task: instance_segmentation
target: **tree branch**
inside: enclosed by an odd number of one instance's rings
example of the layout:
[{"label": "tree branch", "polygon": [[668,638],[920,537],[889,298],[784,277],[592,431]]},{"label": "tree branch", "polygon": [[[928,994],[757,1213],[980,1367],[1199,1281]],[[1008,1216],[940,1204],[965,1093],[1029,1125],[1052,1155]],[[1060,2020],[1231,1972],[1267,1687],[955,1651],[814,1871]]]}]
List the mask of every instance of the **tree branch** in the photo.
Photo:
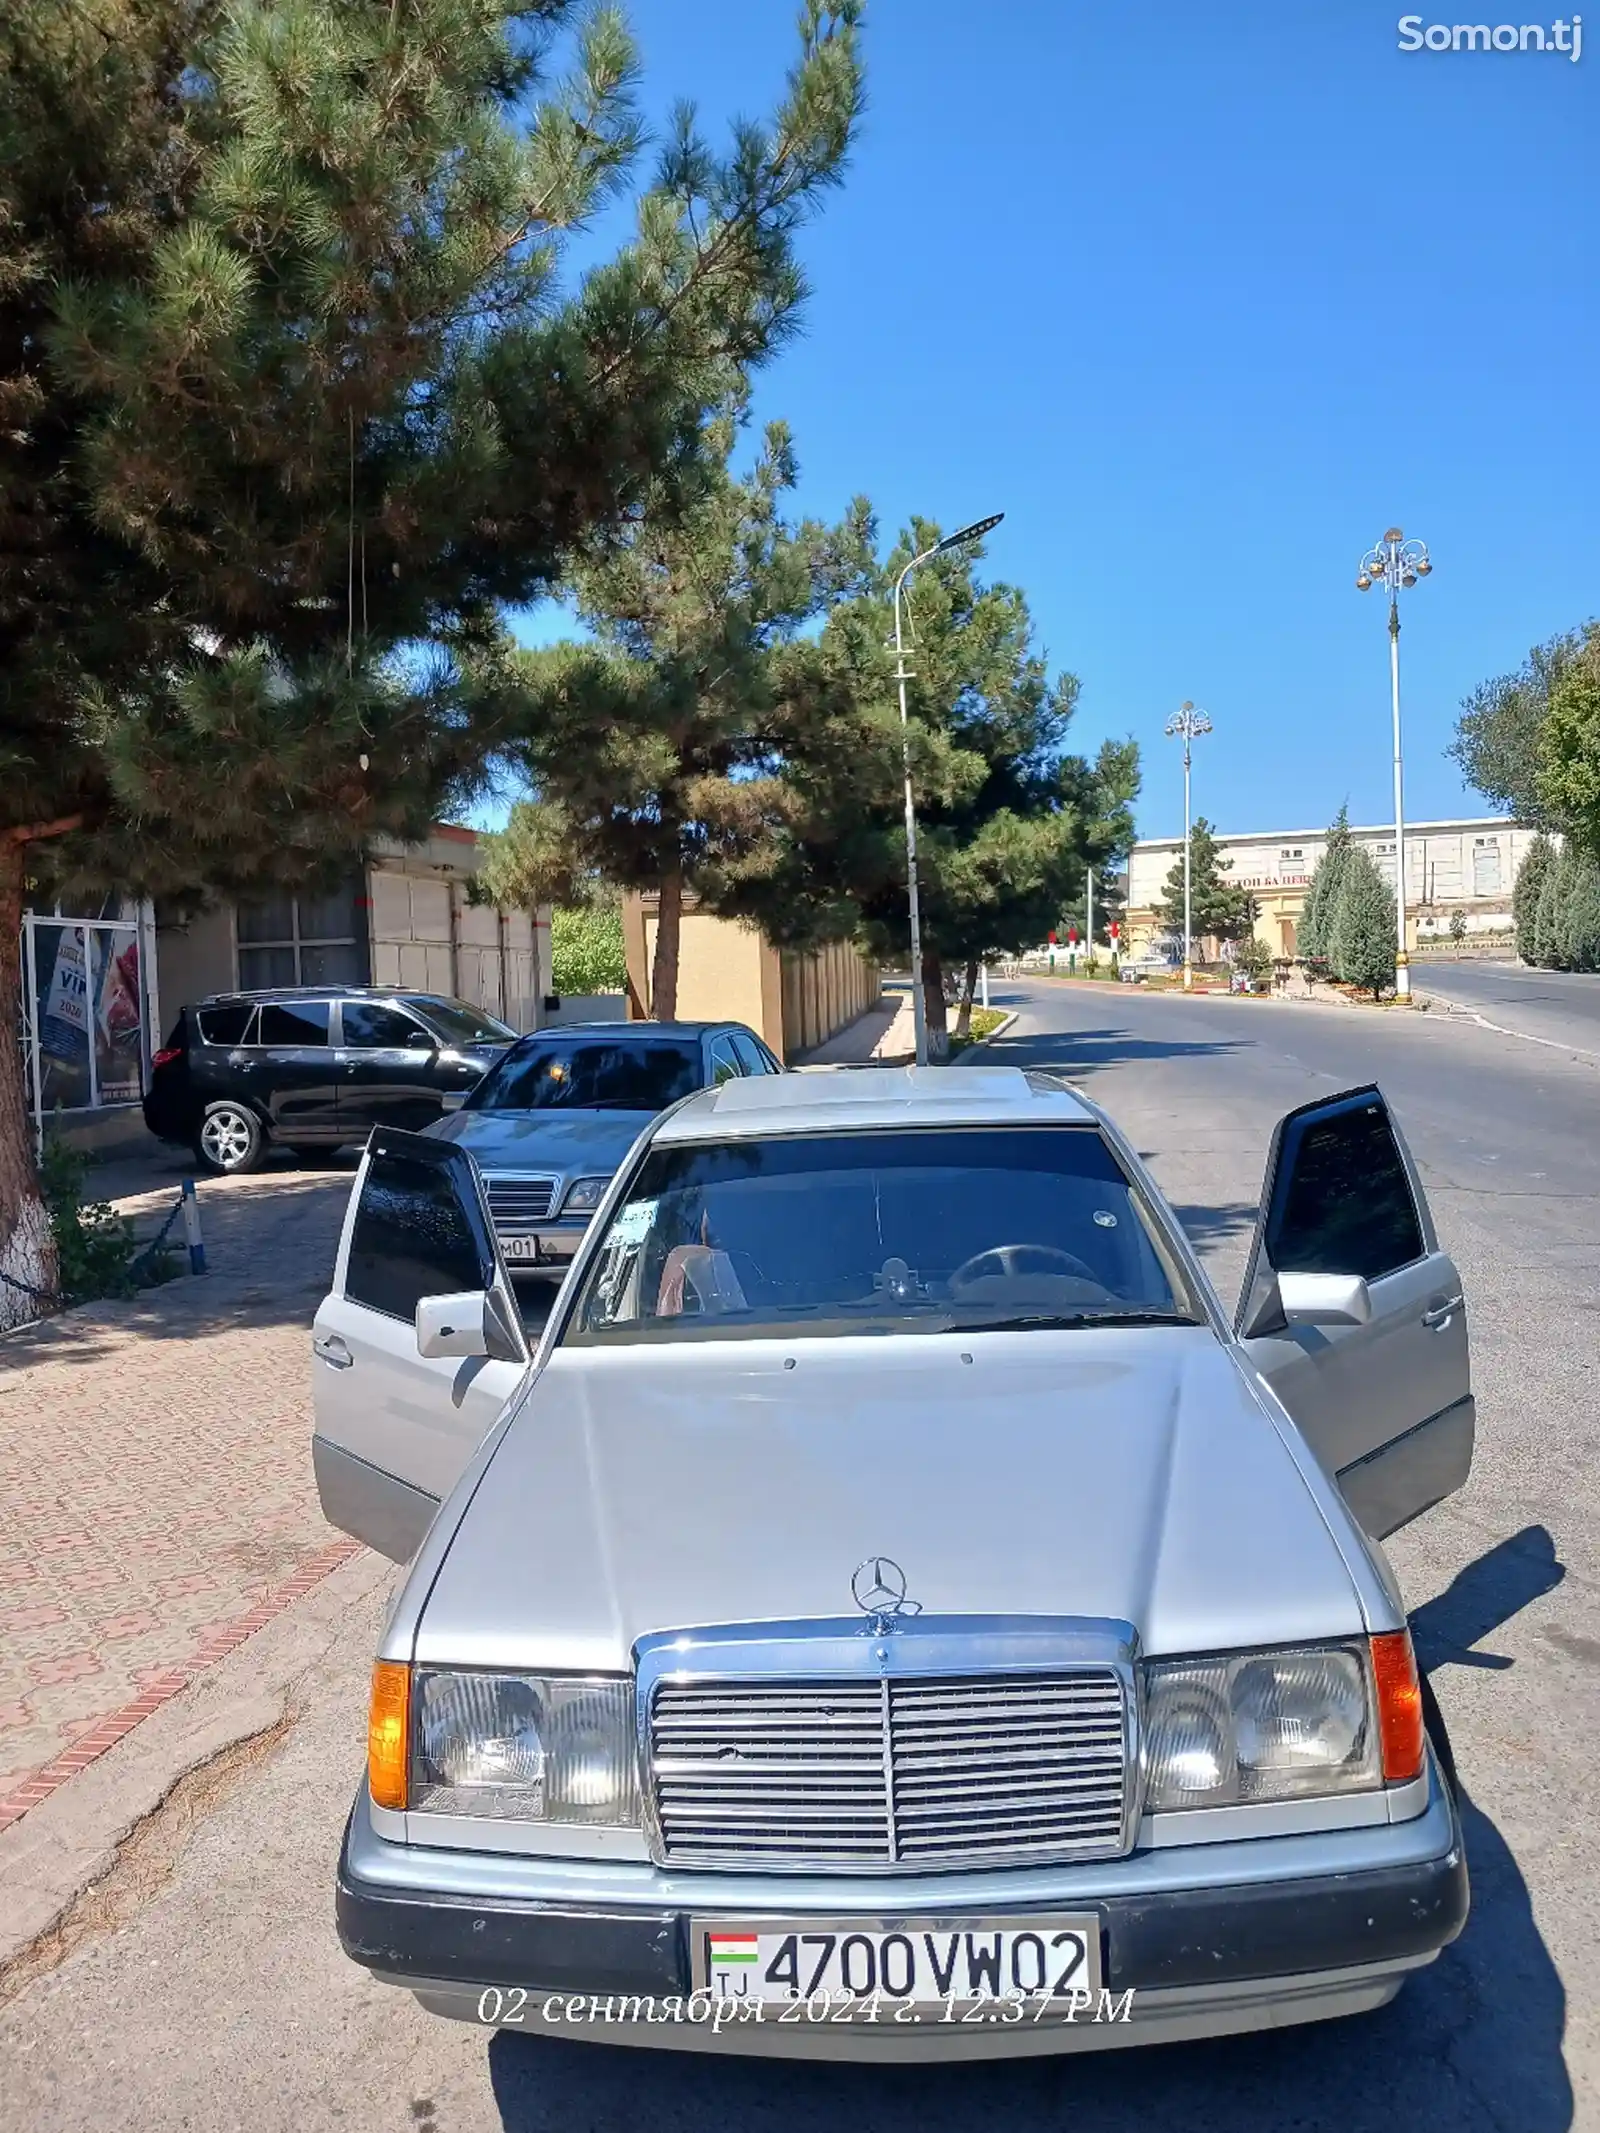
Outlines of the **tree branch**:
[{"label": "tree branch", "polygon": [[0,836],[0,841],[20,846],[68,833],[83,826],[86,817],[80,812],[46,821],[12,827]]}]

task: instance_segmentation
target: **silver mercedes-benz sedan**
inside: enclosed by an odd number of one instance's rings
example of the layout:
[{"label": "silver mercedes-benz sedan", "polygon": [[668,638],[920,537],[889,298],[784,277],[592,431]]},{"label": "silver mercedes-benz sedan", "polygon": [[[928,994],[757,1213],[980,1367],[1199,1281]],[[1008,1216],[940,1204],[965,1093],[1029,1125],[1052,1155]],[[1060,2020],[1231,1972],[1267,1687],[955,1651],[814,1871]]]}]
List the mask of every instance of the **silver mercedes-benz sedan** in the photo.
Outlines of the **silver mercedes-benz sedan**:
[{"label": "silver mercedes-benz sedan", "polygon": [[1450,1753],[1380,1541],[1466,1481],[1475,1433],[1464,1301],[1401,1136],[1374,1086],[1304,1106],[1275,1129],[1243,1297],[1231,1323],[1148,1172],[1108,1118],[1056,1077],[977,1067],[730,1080],[665,1112],[616,1175],[531,1353],[470,1156],[440,1140],[380,1130],[365,1153],[316,1337],[316,1475],[330,1520],[410,1565],[373,1672],[368,1764],[338,1862],[337,1925],[349,1955],[440,2014],[614,2042],[885,2059],[1019,2054],[1210,2035],[1375,2009],[1460,1932],[1469,1899]]}]

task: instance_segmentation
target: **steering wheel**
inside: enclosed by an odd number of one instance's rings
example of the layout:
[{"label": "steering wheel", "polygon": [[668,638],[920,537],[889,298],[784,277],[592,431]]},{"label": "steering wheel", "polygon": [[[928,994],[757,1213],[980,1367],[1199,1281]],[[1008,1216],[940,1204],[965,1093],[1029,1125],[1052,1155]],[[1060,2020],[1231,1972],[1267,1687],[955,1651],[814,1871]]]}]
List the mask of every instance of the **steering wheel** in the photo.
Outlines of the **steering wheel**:
[{"label": "steering wheel", "polygon": [[951,1273],[948,1283],[952,1292],[975,1281],[996,1277],[1051,1276],[1084,1280],[1101,1289],[1103,1284],[1092,1268],[1076,1256],[1057,1248],[1034,1244],[1007,1244],[975,1254]]}]

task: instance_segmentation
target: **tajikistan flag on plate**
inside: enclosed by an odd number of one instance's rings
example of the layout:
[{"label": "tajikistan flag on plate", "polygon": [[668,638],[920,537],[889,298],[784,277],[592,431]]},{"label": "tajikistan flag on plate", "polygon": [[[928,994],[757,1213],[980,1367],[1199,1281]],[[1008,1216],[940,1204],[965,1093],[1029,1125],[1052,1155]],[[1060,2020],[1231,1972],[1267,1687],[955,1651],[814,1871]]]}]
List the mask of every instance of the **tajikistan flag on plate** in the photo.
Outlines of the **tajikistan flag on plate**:
[{"label": "tajikistan flag on plate", "polygon": [[758,1953],[758,1939],[754,1933],[727,1932],[712,1931],[708,1935],[710,1959],[713,1963],[755,1963]]}]

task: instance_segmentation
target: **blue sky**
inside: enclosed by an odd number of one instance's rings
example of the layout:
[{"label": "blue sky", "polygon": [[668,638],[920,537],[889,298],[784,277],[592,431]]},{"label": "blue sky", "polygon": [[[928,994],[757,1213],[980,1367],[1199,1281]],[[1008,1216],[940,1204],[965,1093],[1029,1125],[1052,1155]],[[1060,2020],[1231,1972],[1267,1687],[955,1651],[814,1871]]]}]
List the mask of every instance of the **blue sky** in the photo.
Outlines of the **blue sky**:
[{"label": "blue sky", "polygon": [[[1131,732],[1144,744],[1143,835],[1181,830],[1181,772],[1164,720],[1187,697],[1210,712],[1216,732],[1197,746],[1196,806],[1227,830],[1315,827],[1347,797],[1358,822],[1391,811],[1385,610],[1353,586],[1359,556],[1393,522],[1429,541],[1436,572],[1402,602],[1408,816],[1481,810],[1444,754],[1460,696],[1555,631],[1600,611],[1600,456],[1593,403],[1600,128],[1600,10],[1585,55],[1400,52],[1396,25],[1406,6],[1365,0],[1099,0],[871,0],[866,33],[870,107],[850,176],[801,241],[812,290],[804,336],[761,375],[756,414],[790,420],[802,462],[801,507],[828,516],[865,491],[887,531],[917,509],[950,525],[1003,508],[987,568],[1025,587],[1050,658],[1083,680],[1076,746]],[[631,0],[651,119],[691,96],[708,127],[769,108],[795,47],[789,0]]]}]

